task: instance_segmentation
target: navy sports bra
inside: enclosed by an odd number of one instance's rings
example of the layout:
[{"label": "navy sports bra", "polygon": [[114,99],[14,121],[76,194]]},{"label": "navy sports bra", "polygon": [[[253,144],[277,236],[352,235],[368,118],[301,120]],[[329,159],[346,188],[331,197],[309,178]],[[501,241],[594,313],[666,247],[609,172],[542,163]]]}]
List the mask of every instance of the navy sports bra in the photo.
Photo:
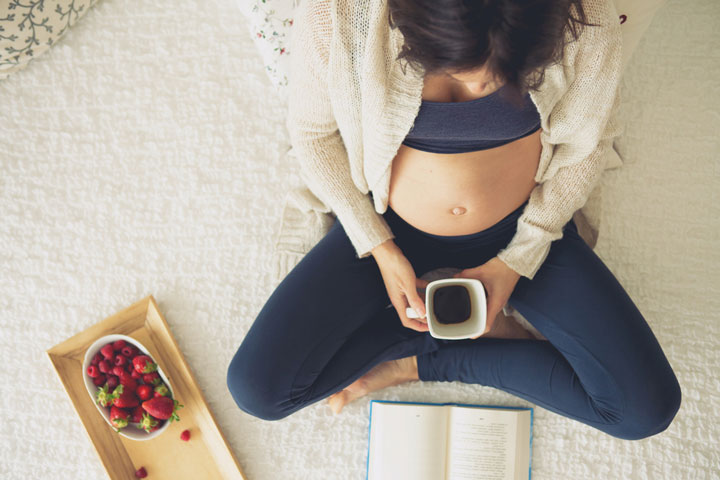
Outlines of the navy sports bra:
[{"label": "navy sports bra", "polygon": [[413,126],[402,143],[416,149],[436,153],[461,153],[482,150],[497,147],[534,133],[540,128],[540,115],[527,92],[524,105],[519,109],[501,98],[499,94],[504,85],[489,95],[471,101],[455,102],[438,102],[422,100],[421,105]]}]

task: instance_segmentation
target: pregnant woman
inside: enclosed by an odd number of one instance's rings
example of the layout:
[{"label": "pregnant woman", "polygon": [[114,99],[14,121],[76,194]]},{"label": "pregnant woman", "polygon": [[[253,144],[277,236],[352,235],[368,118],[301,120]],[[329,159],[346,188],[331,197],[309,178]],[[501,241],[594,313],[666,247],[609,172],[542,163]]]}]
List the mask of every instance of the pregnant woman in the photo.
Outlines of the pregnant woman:
[{"label": "pregnant woman", "polygon": [[[495,387],[622,439],[641,439],[666,430],[679,408],[682,394],[676,377],[648,323],[613,274],[578,233],[572,214],[583,206],[602,175],[606,154],[619,130],[613,119],[617,110],[622,38],[612,0],[302,0],[295,16],[287,125],[306,185],[337,215],[334,225],[280,283],[261,310],[229,365],[226,382],[240,409],[265,420],[278,420],[324,398],[334,412],[371,391],[409,381],[457,381]],[[409,319],[404,310],[409,306],[425,316],[422,274],[443,267],[461,269],[458,276],[482,280],[488,293],[488,327],[482,336],[463,340],[440,340],[429,335],[426,318]],[[543,336],[536,338],[520,328],[501,331],[494,320],[506,303],[519,311]]]}]

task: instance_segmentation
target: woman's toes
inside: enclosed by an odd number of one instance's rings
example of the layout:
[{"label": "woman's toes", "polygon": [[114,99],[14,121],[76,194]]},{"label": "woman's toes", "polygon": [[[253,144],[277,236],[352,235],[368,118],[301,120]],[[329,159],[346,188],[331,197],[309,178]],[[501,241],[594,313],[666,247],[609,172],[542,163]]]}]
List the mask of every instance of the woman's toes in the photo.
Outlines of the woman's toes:
[{"label": "woman's toes", "polygon": [[390,386],[416,379],[417,377],[412,375],[413,369],[413,361],[412,357],[409,357],[401,359],[384,362],[375,366],[369,371],[339,392],[337,392],[328,397],[328,403],[332,409],[337,414],[342,410],[343,406],[371,392]]},{"label": "woman's toes", "polygon": [[328,403],[334,414],[338,414],[342,409],[345,403],[346,403],[345,399],[344,390],[331,395],[328,399]]},{"label": "woman's toes", "polygon": [[368,378],[370,374],[367,373],[356,380],[342,390],[328,397],[328,402],[331,408],[336,414],[340,412],[344,406],[352,401],[365,395],[371,391],[369,387]]}]

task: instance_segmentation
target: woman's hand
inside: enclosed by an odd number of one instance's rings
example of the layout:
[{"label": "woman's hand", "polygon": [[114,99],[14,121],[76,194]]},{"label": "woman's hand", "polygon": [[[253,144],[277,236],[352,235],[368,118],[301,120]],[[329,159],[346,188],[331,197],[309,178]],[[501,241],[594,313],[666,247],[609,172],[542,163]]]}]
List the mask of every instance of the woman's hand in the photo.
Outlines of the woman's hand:
[{"label": "woman's hand", "polygon": [[473,337],[475,339],[489,332],[492,328],[497,316],[510,297],[520,277],[520,275],[509,267],[496,256],[484,264],[473,268],[463,270],[453,275],[454,278],[474,278],[480,280],[483,284],[486,290],[487,296],[487,323],[484,332],[480,335]]},{"label": "woman's hand", "polygon": [[[383,248],[381,252],[372,252],[379,268],[389,297],[400,318],[403,325],[411,329],[424,332],[429,330],[427,323],[426,312],[423,298],[418,293],[417,288],[424,289],[429,282],[416,277],[414,270],[410,263],[397,245],[392,242],[388,242],[387,248]],[[407,317],[406,310],[409,305],[423,318],[413,319]]]}]

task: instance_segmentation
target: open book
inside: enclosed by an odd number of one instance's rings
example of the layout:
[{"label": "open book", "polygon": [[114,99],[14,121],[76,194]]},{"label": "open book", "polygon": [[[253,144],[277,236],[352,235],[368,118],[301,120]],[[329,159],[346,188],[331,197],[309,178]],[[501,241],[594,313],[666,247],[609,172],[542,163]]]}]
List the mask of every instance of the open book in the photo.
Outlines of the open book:
[{"label": "open book", "polygon": [[443,403],[402,402],[371,400],[368,442],[367,480],[522,480],[531,478],[531,462],[533,408]]}]

